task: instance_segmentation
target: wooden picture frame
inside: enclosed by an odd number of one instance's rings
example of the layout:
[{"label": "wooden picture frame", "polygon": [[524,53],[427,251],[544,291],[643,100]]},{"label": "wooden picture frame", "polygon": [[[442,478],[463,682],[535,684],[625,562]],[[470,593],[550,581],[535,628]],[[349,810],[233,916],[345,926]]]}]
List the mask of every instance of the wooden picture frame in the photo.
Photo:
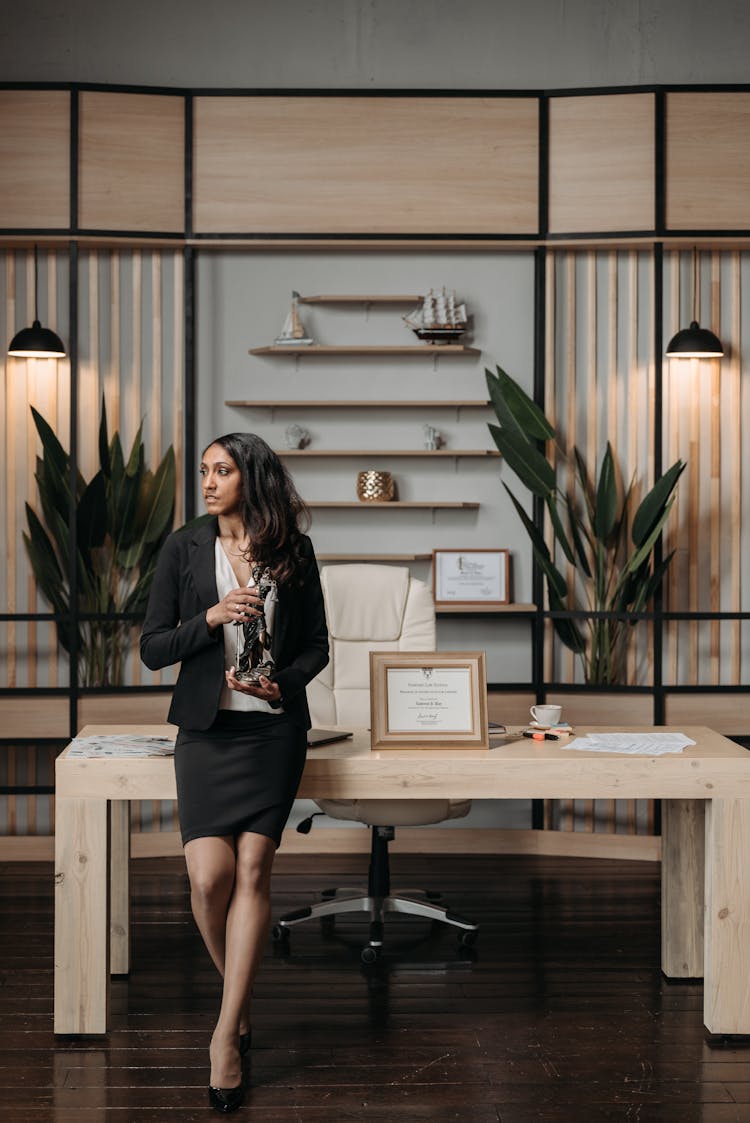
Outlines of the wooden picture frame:
[{"label": "wooden picture frame", "polygon": [[434,602],[437,608],[454,605],[479,606],[494,606],[510,604],[509,561],[509,549],[484,549],[472,548],[463,550],[434,549],[432,555],[432,582]]},{"label": "wooden picture frame", "polygon": [[453,652],[396,652],[372,651],[370,655],[371,749],[457,749],[466,748],[489,749],[485,651]]}]

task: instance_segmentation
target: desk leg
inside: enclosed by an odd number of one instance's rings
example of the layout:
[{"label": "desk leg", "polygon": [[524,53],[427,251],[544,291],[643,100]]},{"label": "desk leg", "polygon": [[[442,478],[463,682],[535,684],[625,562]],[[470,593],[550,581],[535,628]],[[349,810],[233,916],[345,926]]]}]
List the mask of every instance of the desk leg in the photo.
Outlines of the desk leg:
[{"label": "desk leg", "polygon": [[105,1034],[107,1027],[109,986],[107,865],[108,861],[108,809],[106,800],[58,798],[56,806],[55,857],[55,953],[54,976],[54,1032],[61,1034]]},{"label": "desk leg", "polygon": [[114,975],[127,975],[130,969],[130,903],[129,880],[130,832],[130,803],[126,800],[112,800],[110,806],[110,972]]},{"label": "desk leg", "polygon": [[701,978],[704,973],[704,882],[705,800],[664,800],[662,804],[662,971],[670,978]]},{"label": "desk leg", "polygon": [[706,876],[704,1022],[709,1033],[719,1035],[750,1035],[750,867],[747,860],[750,850],[750,800],[710,800],[706,814]]}]

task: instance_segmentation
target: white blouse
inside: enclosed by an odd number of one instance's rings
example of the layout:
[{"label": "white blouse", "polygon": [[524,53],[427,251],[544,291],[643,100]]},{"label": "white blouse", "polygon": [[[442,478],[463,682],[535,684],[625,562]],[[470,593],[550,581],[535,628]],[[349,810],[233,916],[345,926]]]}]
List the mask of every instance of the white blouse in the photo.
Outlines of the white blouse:
[{"label": "white blouse", "polygon": [[[237,711],[258,711],[275,714],[283,712],[283,707],[273,707],[265,700],[231,690],[224,681],[218,708]],[[240,587],[233,569],[218,537],[215,543],[215,564],[217,591],[220,599],[224,598],[228,593]],[[237,638],[239,627],[231,623],[223,624],[224,652],[225,671],[237,664]],[[275,582],[269,591],[265,601],[266,630],[269,637],[273,635],[275,615],[278,597]],[[252,588],[256,585],[252,574],[247,585]]]}]

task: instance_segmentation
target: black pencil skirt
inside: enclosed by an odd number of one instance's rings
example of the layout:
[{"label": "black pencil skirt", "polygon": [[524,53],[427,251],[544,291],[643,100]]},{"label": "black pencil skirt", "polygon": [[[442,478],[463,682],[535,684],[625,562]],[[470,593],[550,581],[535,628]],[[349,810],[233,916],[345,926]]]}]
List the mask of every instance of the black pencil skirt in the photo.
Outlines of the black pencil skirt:
[{"label": "black pencil skirt", "polygon": [[307,740],[305,731],[283,714],[221,710],[210,729],[203,731],[179,729],[175,746],[175,765],[180,826],[183,844],[202,836],[236,836],[245,831],[258,833],[272,838],[278,846],[300,782],[305,762]]}]

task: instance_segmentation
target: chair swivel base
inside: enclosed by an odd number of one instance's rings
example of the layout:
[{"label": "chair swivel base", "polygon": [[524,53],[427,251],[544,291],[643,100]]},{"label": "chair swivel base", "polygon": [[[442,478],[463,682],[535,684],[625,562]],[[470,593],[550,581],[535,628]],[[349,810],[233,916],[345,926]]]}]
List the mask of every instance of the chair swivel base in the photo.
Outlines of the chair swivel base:
[{"label": "chair swivel base", "polygon": [[366,913],[370,921],[370,938],[361,955],[363,962],[375,962],[382,948],[384,919],[387,913],[401,913],[441,922],[458,929],[460,933],[459,939],[463,946],[472,946],[478,937],[478,925],[445,908],[416,897],[398,896],[377,896],[359,895],[357,890],[327,890],[325,899],[313,905],[292,911],[279,918],[271,931],[274,941],[281,942],[289,938],[289,929],[309,919],[325,919],[348,913]]}]

